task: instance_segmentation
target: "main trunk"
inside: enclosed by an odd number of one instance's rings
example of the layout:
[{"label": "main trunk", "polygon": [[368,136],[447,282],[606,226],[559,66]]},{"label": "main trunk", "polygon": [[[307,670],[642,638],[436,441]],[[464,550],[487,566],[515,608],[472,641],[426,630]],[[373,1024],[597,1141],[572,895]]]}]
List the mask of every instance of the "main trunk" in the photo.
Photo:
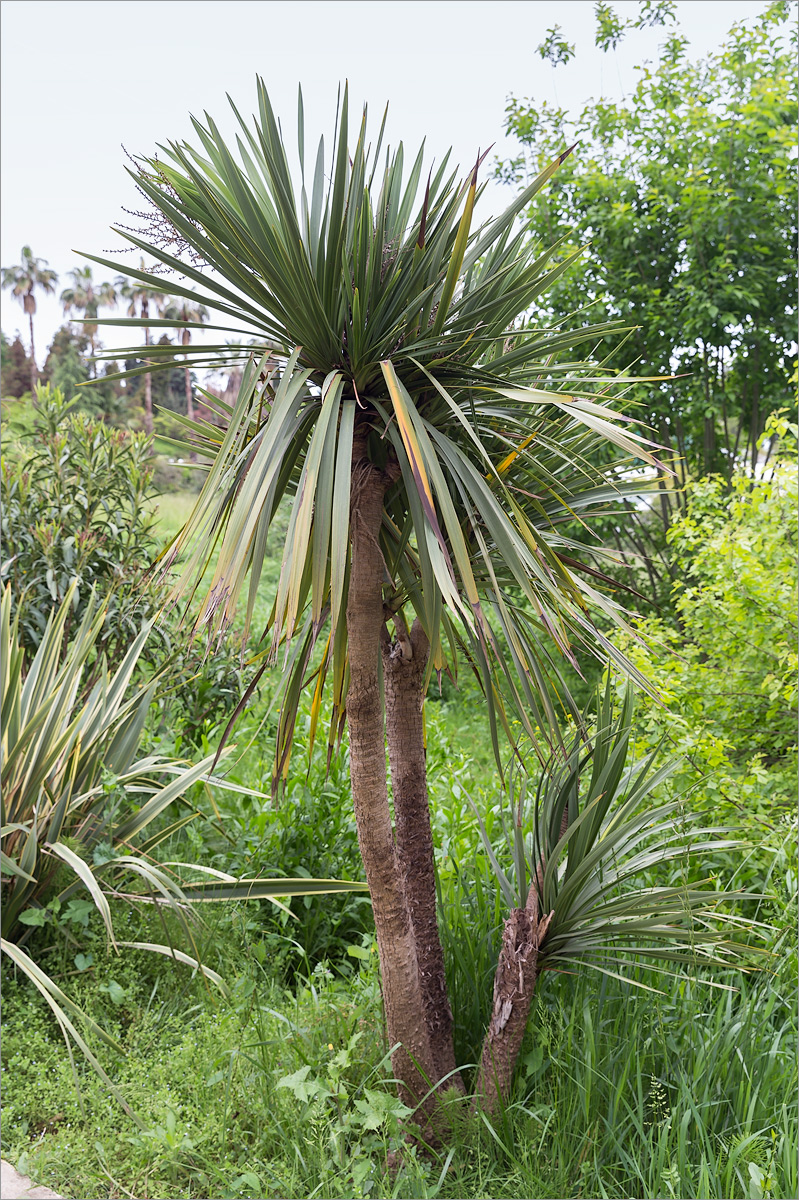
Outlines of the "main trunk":
[{"label": "main trunk", "polygon": [[[352,560],[347,612],[350,677],[347,704],[352,792],[360,849],[371,895],[380,960],[387,1030],[393,1066],[403,1100],[414,1108],[425,1098],[431,1086],[447,1078],[447,1084],[464,1091],[454,1058],[452,1026],[437,919],[433,844],[427,791],[422,703],[429,645],[418,621],[409,632],[397,613],[395,641],[388,636],[383,605],[384,560],[378,543],[388,478],[365,458],[365,443],[355,441],[351,489]],[[532,886],[526,907],[513,910],[505,925],[495,980],[492,1016],[483,1047],[473,1102],[493,1112],[508,1097],[538,975],[538,950],[546,935],[550,917],[539,918],[536,887]],[[422,1106],[427,1115],[426,1132],[434,1138],[441,1127],[433,1097]],[[387,736],[394,798],[395,830],[389,810],[385,755]],[[385,725],[378,677],[381,650],[386,714]]]},{"label": "main trunk", "polygon": [[415,940],[426,1023],[438,1080],[447,1078],[447,1085],[464,1090],[460,1075],[456,1068],[452,1035],[452,1014],[448,999],[443,955],[438,931],[434,855],[427,786],[422,701],[429,650],[428,640],[417,619],[409,633],[398,615],[398,638],[392,643],[385,633],[383,640],[383,656],[386,723],[394,806],[397,855],[408,901]]},{"label": "main trunk", "polygon": [[412,1106],[418,1105],[436,1079],[435,1061],[426,1025],[414,934],[402,875],[396,852],[388,802],[385,754],[385,733],[378,675],[381,633],[384,624],[382,589],[384,565],[378,542],[387,478],[364,458],[359,458],[357,449],[353,456],[351,515],[352,560],[347,612],[350,677],[347,699],[347,718],[350,746],[351,786],[360,848],[372,901],[380,961],[388,1038],[392,1049],[392,1064],[404,1101]]}]

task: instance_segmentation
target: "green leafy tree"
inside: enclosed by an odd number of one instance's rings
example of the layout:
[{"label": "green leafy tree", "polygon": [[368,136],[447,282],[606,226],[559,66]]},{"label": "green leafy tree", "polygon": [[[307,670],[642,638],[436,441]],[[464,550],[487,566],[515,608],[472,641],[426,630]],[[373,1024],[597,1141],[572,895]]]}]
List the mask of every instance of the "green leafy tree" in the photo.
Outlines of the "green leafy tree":
[{"label": "green leafy tree", "polygon": [[4,352],[1,376],[3,397],[11,397],[18,398],[30,392],[31,371],[30,360],[18,332],[10,345],[4,340]]},{"label": "green leafy tree", "polygon": [[[769,411],[787,402],[795,363],[796,319],[795,270],[797,191],[795,161],[797,107],[794,54],[783,26],[793,6],[771,2],[753,22],[735,24],[719,50],[693,62],[679,29],[669,30],[657,67],[644,66],[632,97],[620,103],[602,100],[590,103],[577,117],[541,102],[512,98],[507,106],[507,131],[519,141],[519,155],[499,165],[500,177],[523,186],[555,146],[581,141],[581,148],[527,208],[531,237],[548,245],[560,239],[563,260],[588,240],[592,249],[548,290],[543,316],[557,322],[590,304],[593,320],[618,316],[638,327],[624,346],[608,346],[609,362],[621,367],[636,359],[643,374],[687,376],[657,384],[638,396],[660,441],[675,451],[678,475],[720,471],[729,478],[740,456],[753,463]],[[629,27],[674,19],[673,5],[642,5],[637,20],[620,20],[610,4],[597,4],[597,43],[605,50],[618,44]]]},{"label": "green leafy tree", "polygon": [[670,550],[678,572],[671,599],[680,627],[652,615],[638,625],[642,641],[627,648],[643,672],[656,681],[666,708],[644,696],[640,705],[639,736],[652,748],[664,737],[683,756],[679,783],[696,789],[696,803],[718,816],[772,822],[795,801],[797,670],[796,592],[797,586],[797,501],[796,426],[782,414],[771,418],[766,430],[780,447],[759,479],[743,471],[736,472],[728,489],[718,475],[689,483],[686,510],[669,531]]},{"label": "green leafy tree", "polygon": [[10,289],[13,296],[18,299],[29,319],[30,337],[30,391],[34,393],[38,377],[35,355],[33,320],[36,310],[36,291],[50,294],[54,292],[58,279],[58,274],[47,266],[47,261],[33,256],[30,247],[24,246],[21,252],[21,263],[16,266],[2,268],[0,286]]},{"label": "green leafy tree", "polygon": [[[152,382],[152,392],[154,408],[168,409],[173,412],[183,412],[186,406],[186,388],[185,369],[177,365],[177,360],[173,358],[175,365],[168,369],[163,369],[155,373]],[[162,349],[175,346],[175,342],[165,333],[157,340],[156,347]]]},{"label": "green leafy tree", "polygon": [[108,423],[120,425],[125,423],[128,395],[115,377],[119,370],[115,362],[105,363],[102,370],[91,375],[91,365],[88,360],[89,340],[84,330],[70,324],[62,326],[53,337],[42,372],[42,382],[62,392],[68,399],[73,409],[90,413]]},{"label": "green leafy tree", "polygon": [[[91,266],[86,265],[68,272],[73,284],[62,291],[60,299],[65,315],[69,316],[74,311],[85,314],[83,328],[90,341],[92,359],[94,359],[97,330],[96,318],[100,307],[115,307],[117,303],[116,289],[109,281],[94,284]],[[92,363],[91,375],[96,375],[96,365]]]},{"label": "green leafy tree", "polygon": [[61,392],[71,400],[77,395],[81,385],[89,381],[90,370],[87,358],[89,343],[87,335],[82,331],[65,324],[57,331],[49,348],[42,372],[42,380]]},{"label": "green leafy tree", "polygon": [[[153,517],[146,502],[153,470],[150,444],[145,436],[108,428],[85,413],[76,412],[60,390],[49,386],[37,388],[37,421],[22,453],[7,456],[2,467],[3,500],[2,521],[3,560],[0,569],[0,583],[11,588],[12,606],[18,622],[18,638],[27,658],[34,654],[53,610],[70,592],[72,609],[66,628],[72,630],[95,595],[105,602],[105,621],[96,645],[113,665],[119,663],[139,633],[143,619],[153,617],[157,597],[142,595],[135,585],[138,574],[148,565],[154,551]],[[158,639],[150,638],[150,651],[156,652]]]},{"label": "green leafy tree", "polygon": [[[402,1096],[440,1128],[432,1087],[464,1089],[454,1058],[452,1021],[438,931],[422,708],[431,674],[472,666],[482,681],[495,745],[511,704],[543,760],[560,739],[547,681],[558,678],[558,660],[581,645],[603,657],[615,649],[591,619],[594,612],[624,622],[619,609],[584,571],[560,525],[624,493],[621,463],[654,462],[646,443],[612,408],[613,378],[601,367],[579,363],[574,348],[600,339],[608,328],[514,331],[512,325],[566,269],[513,230],[516,219],[563,163],[558,155],[498,219],[473,227],[479,162],[462,182],[444,160],[422,184],[422,151],[406,166],[401,146],[381,163],[381,136],[370,153],[364,117],[350,146],[347,93],[342,96],[331,168],[322,141],[312,173],[305,174],[304,115],[300,96],[298,141],[302,180],[294,188],[282,135],[261,80],[255,128],[241,118],[240,162],[235,160],[213,121],[196,125],[204,150],[171,142],[164,157],[143,161],[137,183],[154,205],[155,227],[133,243],[204,290],[201,295],[174,283],[170,290],[249,326],[256,340],[232,411],[218,406],[226,428],[208,424],[194,443],[212,462],[198,505],[167,557],[167,567],[189,552],[178,592],[204,579],[199,622],[222,634],[249,573],[245,627],[249,628],[270,525],[284,496],[292,501],[265,663],[279,656],[285,665],[275,776],[286,777],[300,692],[313,684],[312,739],[319,724],[323,694],[331,692],[330,747],[347,721],[353,805],[377,933],[388,1035]],[[477,1098],[492,1108],[507,1095],[538,972],[539,950],[558,917],[541,885],[547,865],[538,857],[527,897],[507,919]],[[660,900],[647,891],[626,907],[652,928]],[[596,950],[575,926],[567,939],[572,957]],[[612,935],[643,949],[634,926],[619,920]],[[230,360],[237,348],[222,344],[202,349],[205,360]],[[594,820],[571,805],[566,821],[587,831]],[[620,463],[597,467],[608,447],[618,450]],[[391,770],[394,822],[387,795],[386,742]],[[580,874],[587,903],[592,874]]]},{"label": "green leafy tree", "polygon": [[[179,366],[166,367],[166,357],[161,360],[162,368],[151,374],[150,397],[155,421],[156,410],[167,410],[171,413],[183,412],[185,405],[185,385],[184,372]],[[128,375],[126,393],[129,404],[135,407],[140,407],[144,404],[146,376],[141,374]],[[158,340],[151,345],[151,351],[167,355],[174,363],[175,359],[174,342],[165,332]],[[144,366],[143,360],[136,358],[125,358],[125,372],[135,372]]]}]

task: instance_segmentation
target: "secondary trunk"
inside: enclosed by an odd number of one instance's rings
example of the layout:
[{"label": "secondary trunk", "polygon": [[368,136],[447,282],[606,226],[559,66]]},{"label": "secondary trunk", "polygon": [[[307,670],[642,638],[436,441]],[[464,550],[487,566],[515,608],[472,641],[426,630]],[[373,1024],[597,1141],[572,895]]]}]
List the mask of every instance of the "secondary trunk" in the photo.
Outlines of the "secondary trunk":
[{"label": "secondary trunk", "polygon": [[403,880],[396,852],[387,795],[384,723],[378,676],[381,634],[384,623],[382,589],[385,567],[378,543],[387,477],[366,460],[362,447],[354,449],[351,500],[352,563],[347,608],[350,679],[347,697],[347,718],[350,746],[351,787],[360,849],[372,901],[380,961],[387,1032],[392,1051],[392,1066],[404,1101],[415,1108],[435,1081],[436,1069],[426,1025],[414,934]]},{"label": "secondary trunk", "polygon": [[536,887],[531,885],[526,907],[514,909],[505,923],[499,959],[495,976],[491,1019],[483,1046],[474,1102],[490,1113],[496,1112],[500,1104],[508,1099],[516,1063],[523,1041],[538,973],[538,949],[546,934],[552,916],[539,919]]},{"label": "secondary trunk", "polygon": [[397,856],[405,887],[415,939],[426,1022],[438,1080],[447,1079],[446,1085],[465,1090],[455,1062],[452,1034],[452,1014],[448,999],[443,955],[438,931],[434,855],[427,786],[422,702],[429,648],[428,640],[417,619],[409,632],[397,613],[397,640],[392,642],[384,632],[383,655],[386,725],[394,804]]}]

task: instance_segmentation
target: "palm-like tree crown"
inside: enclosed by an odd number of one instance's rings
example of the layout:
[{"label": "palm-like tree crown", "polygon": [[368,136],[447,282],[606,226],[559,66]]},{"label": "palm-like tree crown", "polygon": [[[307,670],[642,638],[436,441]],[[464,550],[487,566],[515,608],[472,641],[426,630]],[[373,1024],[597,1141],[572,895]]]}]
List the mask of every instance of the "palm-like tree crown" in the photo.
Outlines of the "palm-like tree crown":
[{"label": "palm-like tree crown", "polygon": [[[620,620],[621,609],[581,571],[564,528],[624,491],[618,464],[598,468],[598,453],[613,444],[631,460],[654,461],[645,443],[608,405],[608,388],[621,392],[630,382],[571,358],[576,345],[597,342],[612,326],[539,329],[524,320],[543,291],[571,262],[550,266],[553,250],[529,246],[514,221],[566,156],[560,154],[500,218],[473,229],[478,167],[461,183],[444,161],[428,178],[421,197],[423,150],[415,157],[405,180],[402,145],[379,168],[383,129],[372,154],[366,141],[366,111],[350,151],[346,90],[337,123],[332,169],[321,139],[313,172],[306,180],[302,98],[299,105],[299,187],[295,189],[282,137],[262,81],[258,84],[259,116],[252,128],[240,117],[239,162],[234,159],[212,119],[194,123],[203,151],[170,142],[166,159],[146,160],[136,181],[159,213],[154,241],[128,240],[205,290],[203,296],[171,283],[170,292],[246,324],[265,353],[252,359],[223,437],[209,425],[199,450],[215,459],[197,508],[173,549],[173,557],[193,545],[187,571],[202,574],[222,530],[222,547],[200,617],[213,625],[226,623],[249,571],[248,626],[271,520],[283,495],[294,496],[273,620],[273,653],[284,638],[297,640],[289,660],[294,695],[327,619],[331,629],[316,688],[332,670],[337,722],[346,692],[346,605],[351,511],[358,514],[350,466],[364,456],[390,477],[380,533],[387,617],[415,611],[431,642],[431,669],[455,671],[462,651],[481,674],[492,706],[504,720],[501,691],[514,695],[529,730],[547,723],[544,680],[575,641],[620,659],[590,619],[591,607]],[[233,352],[222,344],[193,350],[196,365]],[[212,275],[185,261],[185,250],[214,269]],[[128,269],[126,273],[146,286],[148,274]]]},{"label": "palm-like tree crown", "polygon": [[24,246],[21,252],[21,264],[2,269],[2,287],[11,289],[12,295],[20,301],[26,314],[33,315],[36,311],[35,291],[39,290],[47,294],[53,293],[58,280],[58,274],[47,266],[47,261],[33,256],[30,247]]},{"label": "palm-like tree crown", "polygon": [[35,391],[38,376],[34,341],[33,318],[36,311],[36,302],[35,291],[40,290],[47,294],[54,292],[58,277],[57,273],[48,267],[46,260],[34,257],[29,246],[23,246],[20,265],[1,269],[0,285],[11,290],[13,296],[19,300],[29,320],[30,338],[31,393]]},{"label": "palm-like tree crown", "polygon": [[74,311],[86,314],[82,325],[90,340],[93,358],[95,353],[95,340],[98,327],[97,323],[98,309],[102,307],[114,308],[117,303],[117,293],[113,284],[108,281],[95,283],[92,276],[92,269],[88,265],[81,268],[75,268],[68,273],[73,285],[61,291],[60,299],[65,315],[69,316]]},{"label": "palm-like tree crown", "polygon": [[145,273],[145,266],[143,258],[140,265],[142,278],[138,280],[128,278],[124,275],[119,276],[115,282],[115,286],[122,298],[128,301],[127,313],[129,318],[140,318],[140,322],[145,328],[149,328],[150,304],[158,315],[162,312],[167,302],[167,297],[163,290],[151,285]]},{"label": "palm-like tree crown", "polygon": [[189,345],[191,340],[191,324],[202,325],[208,321],[209,314],[207,309],[203,304],[192,300],[185,296],[168,304],[163,311],[164,318],[169,321],[179,323],[181,330],[181,341],[184,346]]},{"label": "palm-like tree crown", "polygon": [[89,320],[97,317],[99,307],[114,307],[117,302],[116,288],[110,281],[95,283],[92,276],[92,269],[88,266],[71,270],[68,274],[72,281],[72,285],[62,291],[60,298],[66,316],[73,311],[84,312]]}]

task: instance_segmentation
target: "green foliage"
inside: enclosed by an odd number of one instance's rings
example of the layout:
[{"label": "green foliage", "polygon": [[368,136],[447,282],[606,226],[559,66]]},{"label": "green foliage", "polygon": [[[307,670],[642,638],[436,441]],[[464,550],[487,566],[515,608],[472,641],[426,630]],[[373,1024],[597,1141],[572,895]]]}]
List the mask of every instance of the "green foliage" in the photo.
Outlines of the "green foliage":
[{"label": "green foliage", "polygon": [[89,376],[84,362],[76,345],[70,343],[57,358],[52,368],[51,380],[53,388],[71,397],[80,394],[77,389],[84,383],[88,381]]},{"label": "green foliage", "polygon": [[[105,621],[96,646],[113,666],[119,663],[145,623],[153,620],[164,600],[162,588],[141,585],[142,575],[159,549],[150,487],[155,465],[149,440],[144,435],[117,430],[65,402],[62,393],[49,387],[39,390],[37,405],[9,418],[11,426],[22,425],[21,435],[11,442],[2,470],[4,500],[2,518],[4,555],[0,568],[2,583],[11,585],[13,610],[19,612],[20,634],[27,657],[35,651],[50,613],[73,585],[73,611],[67,623],[67,632],[79,623],[93,589],[104,602]],[[211,657],[192,643],[172,613],[162,613],[140,655],[139,669],[169,667],[168,679],[159,691],[163,722],[168,719],[186,742],[197,745],[236,708],[245,686],[238,645],[226,644]]]},{"label": "green foliage", "polygon": [[[618,316],[639,327],[622,348],[608,347],[610,363],[622,367],[637,357],[642,375],[688,374],[686,378],[660,384],[639,395],[659,439],[680,455],[682,471],[731,473],[737,453],[754,460],[768,413],[788,399],[795,362],[796,124],[795,56],[784,29],[793,5],[767,4],[753,22],[735,24],[722,47],[703,60],[691,61],[679,31],[669,31],[658,66],[643,66],[633,97],[625,102],[595,101],[576,116],[543,103],[512,97],[507,109],[507,130],[520,143],[520,154],[498,167],[501,178],[524,185],[555,148],[580,140],[579,148],[528,208],[529,229],[535,243],[565,239],[559,252],[563,260],[590,240],[591,249],[572,270],[553,283],[540,316],[560,321],[589,303],[593,321]],[[607,50],[634,21],[621,22],[610,5],[597,5],[597,43]]]},{"label": "green foliage", "polygon": [[172,727],[186,743],[199,747],[217,728],[225,723],[240,701],[246,687],[240,651],[232,638],[210,655],[202,646],[194,644],[179,630],[172,628],[170,634],[174,640],[167,657],[168,677],[161,689],[158,699],[161,706],[161,726]]},{"label": "green foliage", "polygon": [[[151,1117],[144,1133],[119,1118],[93,1079],[81,1077],[85,1119],[75,1094],[70,1064],[42,1004],[9,977],[4,986],[7,1084],[4,1099],[4,1156],[56,1190],[98,1197],[125,1190],[176,1200],[214,1196],[441,1197],[684,1197],[712,1200],[757,1196],[751,1182],[759,1170],[772,1200],[788,1200],[796,1191],[796,1083],[794,981],[784,963],[774,976],[730,977],[733,990],[722,993],[687,975],[675,980],[669,993],[635,1004],[633,988],[608,979],[597,996],[593,978],[547,973],[534,1004],[534,1023],[515,1095],[497,1127],[463,1120],[449,1150],[426,1157],[408,1148],[390,1172],[386,1155],[398,1145],[385,1120],[374,1130],[363,1129],[372,1109],[377,1122],[387,1094],[377,969],[370,943],[353,947],[366,953],[358,974],[340,981],[323,965],[289,992],[280,990],[243,936],[233,909],[216,933],[230,956],[231,1001],[215,1003],[198,987],[135,951],[122,963],[101,959],[74,982],[82,1005],[95,1014],[107,1007],[109,979],[116,979],[125,997],[113,1013],[127,1053],[116,1069],[120,1089]],[[328,1092],[306,1100],[287,1082],[292,1078]]]},{"label": "green foliage", "polygon": [[[309,704],[306,698],[296,734],[295,761],[307,765],[296,769],[274,802],[265,803],[263,794],[271,789],[272,745],[277,732],[277,714],[264,715],[264,704],[237,722],[236,738],[241,751],[227,771],[228,780],[252,791],[224,792],[216,799],[219,821],[211,825],[196,825],[187,830],[188,855],[213,867],[244,874],[330,877],[353,880],[362,879],[362,868],[349,789],[349,764],[345,751],[334,756],[328,768],[323,751],[318,747],[308,760]],[[287,902],[293,916],[261,906],[260,914],[251,914],[250,934],[262,938],[275,974],[290,979],[326,960],[347,970],[347,949],[372,924],[369,898],[358,894],[330,896],[322,906],[302,899]]]},{"label": "green foliage", "polygon": [[538,52],[541,58],[550,62],[553,67],[568,63],[575,55],[575,46],[568,43],[562,35],[561,27],[556,25],[547,30],[545,39],[538,48]]},{"label": "green foliage", "polygon": [[650,617],[637,626],[644,643],[628,645],[628,652],[659,688],[665,707],[641,697],[641,751],[663,739],[684,758],[678,781],[695,784],[694,803],[716,814],[743,815],[773,821],[795,799],[794,766],[796,753],[796,537],[797,477],[794,457],[777,459],[760,479],[733,475],[731,492],[718,477],[697,481],[688,490],[687,515],[675,522],[668,535],[679,577],[672,593],[678,625]]},{"label": "green foliage", "polygon": [[99,375],[93,370],[88,358],[91,348],[85,332],[70,325],[64,325],[55,334],[48,351],[41,377],[42,383],[49,383],[53,389],[60,390],[70,403],[74,411],[86,412],[96,417],[102,417],[106,423],[123,424],[126,410],[126,393],[106,377],[112,371],[108,364]]},{"label": "green foliage", "polygon": [[[186,413],[186,400],[184,367],[175,365],[172,369],[155,372],[152,376],[152,399],[154,407],[171,412]],[[135,375],[127,380],[126,396],[131,404],[142,404],[144,393],[144,375]],[[131,371],[144,365],[139,359],[125,359],[125,371]],[[165,334],[158,339],[156,345],[161,348],[172,347],[174,342]]]},{"label": "green foliage", "polygon": [[[18,637],[18,617],[12,624],[10,588],[5,589],[2,602],[2,804],[3,950],[47,1000],[66,1039],[72,1038],[128,1113],[133,1114],[70,1018],[79,1017],[113,1050],[118,1044],[84,1014],[21,947],[32,930],[50,924],[68,938],[70,921],[85,925],[94,908],[101,914],[111,944],[118,951],[107,894],[116,890],[110,879],[124,880],[130,898],[151,899],[158,891],[187,928],[177,900],[186,900],[179,886],[147,861],[146,853],[131,854],[131,837],[142,830],[208,770],[210,759],[191,769],[154,757],[136,758],[154,684],[125,695],[148,631],[142,631],[114,676],[109,677],[104,662],[86,699],[79,701],[81,682],[94,653],[104,614],[95,614],[94,594],[90,595],[73,643],[64,651],[67,622],[73,611],[74,584],[48,620],[28,672]],[[138,814],[132,818],[125,800],[127,791],[149,795]],[[158,781],[165,771],[179,774],[165,787]],[[88,893],[88,898],[72,899],[76,891]],[[183,959],[196,968],[200,964],[184,955]],[[152,948],[169,954],[167,946]]]},{"label": "green foliage", "polygon": [[612,5],[601,0],[597,0],[594,6],[596,24],[595,43],[600,49],[606,52],[617,47],[629,29],[662,26],[675,21],[676,17],[674,0],[644,0],[640,3],[637,17],[624,20],[620,18]]},{"label": "green foliage", "polygon": [[152,519],[146,504],[152,471],[148,439],[113,429],[84,413],[75,413],[61,392],[48,386],[37,390],[37,418],[27,451],[4,462],[2,526],[4,557],[0,570],[2,585],[10,584],[25,652],[30,656],[39,644],[50,613],[72,588],[73,613],[68,626],[79,623],[87,607],[92,589],[107,602],[105,625],[97,647],[113,663],[119,663],[146,619],[152,616],[158,597],[137,592],[138,577],[153,554]]}]

